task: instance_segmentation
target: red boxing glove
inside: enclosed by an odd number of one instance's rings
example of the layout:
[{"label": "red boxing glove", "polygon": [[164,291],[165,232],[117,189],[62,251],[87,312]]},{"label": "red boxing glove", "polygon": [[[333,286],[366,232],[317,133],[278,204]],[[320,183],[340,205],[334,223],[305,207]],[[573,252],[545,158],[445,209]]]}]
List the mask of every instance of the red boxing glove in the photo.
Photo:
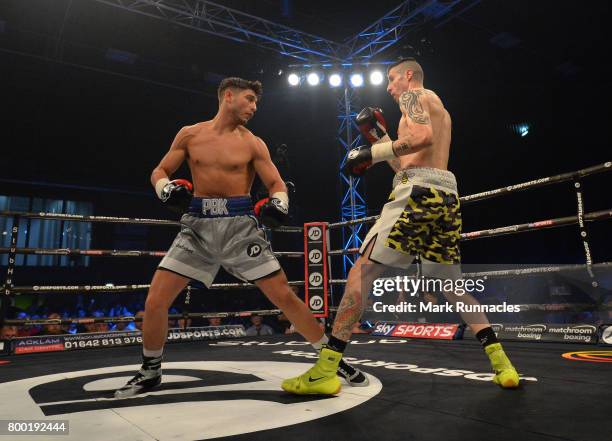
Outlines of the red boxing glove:
[{"label": "red boxing glove", "polygon": [[356,116],[356,122],[362,134],[371,144],[375,144],[387,136],[387,126],[382,109],[375,107],[366,107]]},{"label": "red boxing glove", "polygon": [[254,209],[255,215],[259,217],[261,214],[261,212],[262,206],[268,202],[269,202],[270,198],[268,198],[270,197],[259,200],[254,206]]}]

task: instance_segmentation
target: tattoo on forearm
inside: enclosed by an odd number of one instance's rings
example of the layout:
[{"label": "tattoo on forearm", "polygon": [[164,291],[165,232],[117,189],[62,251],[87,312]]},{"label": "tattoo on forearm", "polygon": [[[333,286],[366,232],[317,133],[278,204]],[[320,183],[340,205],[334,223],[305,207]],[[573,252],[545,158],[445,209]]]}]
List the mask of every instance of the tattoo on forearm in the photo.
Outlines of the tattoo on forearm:
[{"label": "tattoo on forearm", "polygon": [[[408,154],[412,152],[412,145],[410,142],[406,141],[402,141],[402,142],[397,141],[393,143],[393,147],[394,153],[398,156],[400,156]],[[398,162],[399,164],[399,159]]]},{"label": "tattoo on forearm", "polygon": [[361,317],[363,310],[363,300],[358,292],[346,292],[342,299],[337,315],[334,322],[333,333],[334,336],[342,340],[348,341],[352,333],[352,327]]},{"label": "tattoo on forearm", "polygon": [[430,124],[430,119],[428,114],[423,107],[420,98],[424,93],[422,90],[412,90],[403,93],[400,98],[400,106],[406,113],[411,120],[419,124]]}]

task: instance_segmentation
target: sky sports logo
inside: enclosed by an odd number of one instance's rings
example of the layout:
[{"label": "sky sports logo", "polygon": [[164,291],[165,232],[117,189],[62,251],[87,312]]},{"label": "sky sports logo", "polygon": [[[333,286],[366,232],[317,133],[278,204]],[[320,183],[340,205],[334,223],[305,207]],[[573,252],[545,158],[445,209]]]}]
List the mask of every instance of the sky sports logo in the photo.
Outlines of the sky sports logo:
[{"label": "sky sports logo", "polygon": [[459,325],[455,324],[438,324],[408,323],[402,323],[392,324],[383,322],[376,325],[373,335],[380,336],[405,337],[441,339],[453,339],[458,331]]},{"label": "sky sports logo", "polygon": [[373,335],[388,336],[392,335],[392,333],[396,326],[395,324],[382,323],[378,323],[375,327],[374,332],[373,330]]}]

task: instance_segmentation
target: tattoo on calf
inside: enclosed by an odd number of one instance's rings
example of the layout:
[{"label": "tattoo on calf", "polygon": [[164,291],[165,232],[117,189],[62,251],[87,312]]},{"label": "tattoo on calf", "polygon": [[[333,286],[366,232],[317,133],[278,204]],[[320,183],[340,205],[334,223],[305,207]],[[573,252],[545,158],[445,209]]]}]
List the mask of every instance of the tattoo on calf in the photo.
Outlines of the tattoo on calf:
[{"label": "tattoo on calf", "polygon": [[355,299],[353,293],[347,292],[343,297],[336,317],[334,323],[333,335],[342,340],[348,341],[352,333],[352,325],[360,319],[362,312],[362,302]]},{"label": "tattoo on calf", "polygon": [[428,113],[424,109],[420,100],[420,97],[425,93],[421,90],[413,90],[402,93],[400,97],[400,107],[408,116],[411,120],[418,124],[430,124],[430,119]]}]

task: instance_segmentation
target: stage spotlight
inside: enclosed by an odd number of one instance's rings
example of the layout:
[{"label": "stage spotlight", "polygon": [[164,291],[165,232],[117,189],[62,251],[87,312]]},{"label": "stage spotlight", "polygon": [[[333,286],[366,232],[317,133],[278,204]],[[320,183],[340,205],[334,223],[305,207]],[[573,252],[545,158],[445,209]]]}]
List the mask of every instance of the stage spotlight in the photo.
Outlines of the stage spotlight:
[{"label": "stage spotlight", "polygon": [[313,73],[308,74],[307,79],[308,84],[312,86],[316,86],[319,84],[320,80],[320,78],[318,74],[313,72]]},{"label": "stage spotlight", "polygon": [[531,125],[528,123],[521,123],[517,124],[512,124],[509,126],[511,131],[515,133],[517,135],[521,137],[525,137],[529,135],[531,129]]},{"label": "stage spotlight", "polygon": [[299,76],[297,74],[293,73],[288,76],[288,81],[291,86],[296,86],[299,84],[300,80]]},{"label": "stage spotlight", "polygon": [[362,86],[364,81],[363,79],[363,75],[358,73],[354,73],[356,74],[352,74],[350,78],[350,81],[353,87],[360,87]]},{"label": "stage spotlight", "polygon": [[370,83],[374,85],[381,85],[384,79],[383,74],[379,71],[372,71],[370,75]]},{"label": "stage spotlight", "polygon": [[329,82],[330,86],[335,87],[337,87],[341,85],[342,83],[342,79],[341,75],[334,73],[329,78]]}]

